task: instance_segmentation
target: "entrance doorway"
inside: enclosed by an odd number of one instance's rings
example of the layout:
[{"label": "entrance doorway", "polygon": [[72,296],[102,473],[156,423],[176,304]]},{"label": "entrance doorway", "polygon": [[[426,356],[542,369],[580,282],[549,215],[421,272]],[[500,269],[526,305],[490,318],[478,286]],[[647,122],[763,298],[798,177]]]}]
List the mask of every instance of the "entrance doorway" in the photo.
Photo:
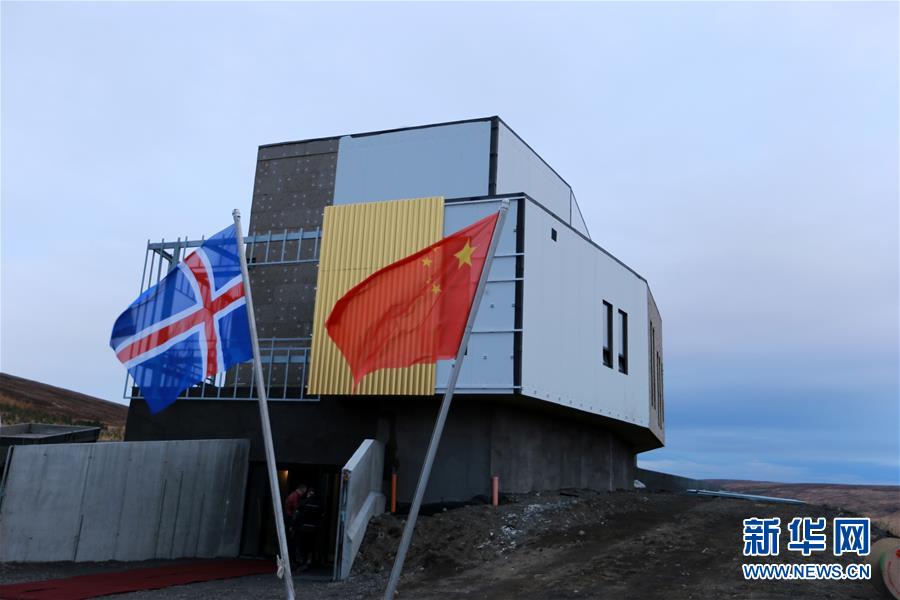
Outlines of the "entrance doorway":
[{"label": "entrance doorway", "polygon": [[[301,484],[316,490],[323,507],[322,525],[315,539],[312,568],[295,574],[310,578],[331,580],[335,556],[336,529],[339,511],[340,467],[333,465],[294,464],[278,464],[278,475],[282,507],[288,494]],[[278,543],[267,472],[265,462],[249,462],[247,491],[243,523],[241,550],[241,555],[273,557],[278,553]]]}]

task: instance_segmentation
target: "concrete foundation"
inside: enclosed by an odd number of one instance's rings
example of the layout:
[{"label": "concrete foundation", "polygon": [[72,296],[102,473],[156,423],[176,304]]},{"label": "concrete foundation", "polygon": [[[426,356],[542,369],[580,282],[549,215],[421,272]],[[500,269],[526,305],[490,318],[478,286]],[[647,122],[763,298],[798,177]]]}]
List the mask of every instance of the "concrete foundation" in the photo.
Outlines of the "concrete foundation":
[{"label": "concrete foundation", "polygon": [[[456,502],[490,494],[490,477],[499,475],[502,493],[518,493],[558,488],[631,489],[634,476],[634,456],[653,441],[645,438],[646,430],[596,418],[589,419],[566,409],[548,410],[524,397],[465,396],[454,399],[425,498],[425,502]],[[356,398],[328,398],[311,403],[270,402],[276,458],[280,464],[344,465],[365,438],[377,439],[385,445],[384,480],[396,469],[398,476],[398,500],[402,503],[411,501],[439,406],[438,397],[364,397]],[[135,400],[131,405],[125,436],[128,441],[168,439],[245,438],[250,440],[250,461],[264,460],[257,403],[252,401],[179,401],[157,415],[151,415],[143,401]]]}]

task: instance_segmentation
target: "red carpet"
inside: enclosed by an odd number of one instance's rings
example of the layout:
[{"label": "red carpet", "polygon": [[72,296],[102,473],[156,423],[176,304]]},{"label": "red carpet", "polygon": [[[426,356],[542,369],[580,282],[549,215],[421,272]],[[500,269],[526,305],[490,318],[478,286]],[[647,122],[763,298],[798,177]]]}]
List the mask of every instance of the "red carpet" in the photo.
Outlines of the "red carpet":
[{"label": "red carpet", "polygon": [[0,597],[4,600],[77,600],[114,594],[163,588],[178,585],[259,574],[275,574],[275,566],[271,560],[225,559],[196,562],[184,562],[166,566],[101,573],[51,580],[5,585],[0,586]]}]

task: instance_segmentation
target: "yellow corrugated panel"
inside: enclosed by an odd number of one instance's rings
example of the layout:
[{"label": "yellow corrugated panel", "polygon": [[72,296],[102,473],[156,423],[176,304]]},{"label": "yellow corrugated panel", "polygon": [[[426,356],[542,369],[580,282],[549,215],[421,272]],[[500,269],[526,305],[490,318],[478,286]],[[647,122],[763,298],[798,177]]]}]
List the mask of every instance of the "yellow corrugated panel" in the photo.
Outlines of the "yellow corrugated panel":
[{"label": "yellow corrugated panel", "polygon": [[[354,394],[351,373],[343,355],[328,335],[324,324],[334,305],[348,290],[377,270],[442,239],[444,204],[442,197],[435,197],[325,207],[314,316],[311,360],[308,393],[313,394]],[[435,366],[430,364],[398,369],[384,369],[368,374],[361,382],[355,393],[379,395],[431,395],[435,389]]]}]

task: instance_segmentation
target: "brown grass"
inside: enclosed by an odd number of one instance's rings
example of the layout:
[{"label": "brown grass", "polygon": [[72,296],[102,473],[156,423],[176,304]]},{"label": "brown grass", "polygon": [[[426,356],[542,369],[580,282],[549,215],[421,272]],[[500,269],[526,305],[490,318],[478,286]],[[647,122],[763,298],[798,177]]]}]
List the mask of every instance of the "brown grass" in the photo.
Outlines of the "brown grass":
[{"label": "brown grass", "polygon": [[31,422],[55,424],[94,426],[101,427],[100,439],[104,441],[114,441],[123,439],[127,410],[126,406],[65,389],[6,374],[0,372],[0,414],[4,425]]},{"label": "brown grass", "polygon": [[711,480],[710,483],[730,491],[745,493],[794,498],[810,503],[855,513],[870,517],[875,524],[896,536],[900,536],[900,486],[878,485],[855,485],[802,483],[790,484],[786,483],[730,480]]}]

